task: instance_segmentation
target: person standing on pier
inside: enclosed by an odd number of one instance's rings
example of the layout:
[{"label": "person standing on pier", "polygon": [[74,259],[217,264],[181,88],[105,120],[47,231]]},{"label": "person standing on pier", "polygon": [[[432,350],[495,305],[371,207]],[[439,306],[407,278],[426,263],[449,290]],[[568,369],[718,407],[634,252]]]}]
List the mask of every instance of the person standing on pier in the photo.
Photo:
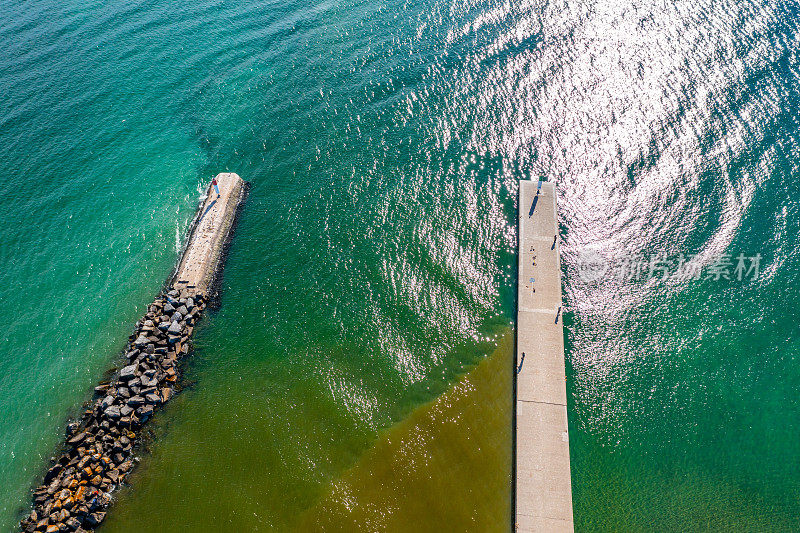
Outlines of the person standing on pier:
[{"label": "person standing on pier", "polygon": [[220,197],[220,193],[217,182],[216,177],[212,179],[212,184],[216,192],[218,198]]}]

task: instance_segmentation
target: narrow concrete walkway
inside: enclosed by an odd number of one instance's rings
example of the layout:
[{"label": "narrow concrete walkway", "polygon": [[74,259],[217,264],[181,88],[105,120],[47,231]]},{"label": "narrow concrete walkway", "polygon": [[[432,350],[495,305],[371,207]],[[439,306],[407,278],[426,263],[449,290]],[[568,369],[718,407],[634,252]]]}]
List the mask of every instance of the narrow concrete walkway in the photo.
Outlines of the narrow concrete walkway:
[{"label": "narrow concrete walkway", "polygon": [[219,197],[210,183],[206,192],[207,196],[193,221],[188,243],[177,269],[173,282],[174,287],[188,295],[197,294],[206,294],[220,263],[225,242],[229,235],[237,209],[244,196],[244,182],[236,173],[221,173],[216,176],[220,193]]},{"label": "narrow concrete walkway", "polygon": [[516,477],[515,481],[516,531],[549,532],[573,531],[573,525],[563,337],[561,310],[561,277],[555,192],[553,183],[520,181],[519,204],[519,255],[516,376]]}]

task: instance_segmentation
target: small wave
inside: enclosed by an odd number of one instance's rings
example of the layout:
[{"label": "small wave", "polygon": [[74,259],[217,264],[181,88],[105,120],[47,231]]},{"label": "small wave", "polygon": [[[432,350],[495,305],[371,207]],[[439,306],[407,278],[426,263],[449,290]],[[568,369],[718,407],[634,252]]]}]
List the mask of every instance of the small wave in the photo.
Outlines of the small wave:
[{"label": "small wave", "polygon": [[176,253],[180,253],[182,245],[181,240],[180,223],[176,219],[175,232],[175,251]]}]

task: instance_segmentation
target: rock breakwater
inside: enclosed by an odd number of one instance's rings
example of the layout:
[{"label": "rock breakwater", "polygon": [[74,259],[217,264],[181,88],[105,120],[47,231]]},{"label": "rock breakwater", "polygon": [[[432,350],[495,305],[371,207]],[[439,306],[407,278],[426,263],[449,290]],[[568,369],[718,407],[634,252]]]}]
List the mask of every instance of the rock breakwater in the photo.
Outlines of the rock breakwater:
[{"label": "rock breakwater", "polygon": [[247,193],[247,184],[235,173],[220,173],[215,178],[216,187],[209,185],[190,228],[186,246],[166,289],[151,303],[146,314],[137,323],[127,343],[125,353],[126,362],[111,380],[94,387],[95,397],[78,421],[68,424],[65,440],[44,477],[43,483],[33,491],[33,508],[19,524],[23,532],[90,532],[103,522],[113,491],[118,488],[134,467],[133,453],[143,426],[163,404],[173,396],[179,376],[178,361],[189,353],[191,335],[219,281],[225,253],[238,211]]},{"label": "rock breakwater", "polygon": [[112,380],[95,387],[95,400],[79,420],[68,425],[63,449],[45,475],[43,484],[33,491],[33,511],[19,524],[23,532],[51,532],[90,531],[102,523],[113,493],[135,466],[132,452],[137,442],[139,431],[157,409],[172,398],[179,375],[178,361],[189,353],[191,333],[207,304],[206,297],[193,291],[171,289],[156,298],[129,338],[125,352],[127,363],[117,372]]}]

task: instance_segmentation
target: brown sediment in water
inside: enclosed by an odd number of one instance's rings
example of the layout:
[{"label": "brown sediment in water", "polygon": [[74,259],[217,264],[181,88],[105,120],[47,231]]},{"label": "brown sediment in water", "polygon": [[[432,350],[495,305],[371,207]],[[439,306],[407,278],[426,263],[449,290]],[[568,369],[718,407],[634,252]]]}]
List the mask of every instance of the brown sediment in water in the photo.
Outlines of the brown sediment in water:
[{"label": "brown sediment in water", "polygon": [[422,531],[508,531],[511,520],[511,445],[513,332],[509,331],[500,338],[496,350],[438,398],[416,409],[411,415],[382,434],[377,443],[349,470],[333,483],[327,496],[302,516],[297,531],[378,531],[393,532]]}]

